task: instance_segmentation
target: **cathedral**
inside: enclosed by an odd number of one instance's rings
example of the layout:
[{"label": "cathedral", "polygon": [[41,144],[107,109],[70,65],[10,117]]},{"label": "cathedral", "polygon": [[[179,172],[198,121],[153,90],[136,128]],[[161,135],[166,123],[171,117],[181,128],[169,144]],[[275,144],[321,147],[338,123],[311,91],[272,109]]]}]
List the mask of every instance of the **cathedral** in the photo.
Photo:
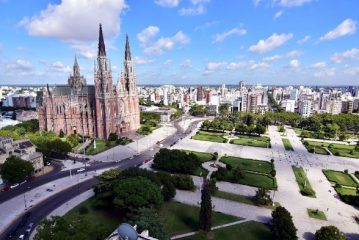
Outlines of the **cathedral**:
[{"label": "cathedral", "polygon": [[73,71],[68,80],[68,85],[61,86],[57,86],[51,89],[48,86],[40,98],[38,110],[40,130],[53,131],[57,133],[63,131],[65,135],[76,134],[103,139],[107,139],[110,133],[115,133],[120,136],[122,136],[136,130],[140,127],[140,115],[139,102],[136,84],[136,76],[131,54],[128,36],[126,36],[126,40],[123,67],[120,77],[116,86],[113,85],[111,67],[109,60],[107,57],[104,39],[101,24],[99,30],[98,54],[94,69],[94,85],[87,85],[85,77],[81,75],[76,56],[74,62]]}]

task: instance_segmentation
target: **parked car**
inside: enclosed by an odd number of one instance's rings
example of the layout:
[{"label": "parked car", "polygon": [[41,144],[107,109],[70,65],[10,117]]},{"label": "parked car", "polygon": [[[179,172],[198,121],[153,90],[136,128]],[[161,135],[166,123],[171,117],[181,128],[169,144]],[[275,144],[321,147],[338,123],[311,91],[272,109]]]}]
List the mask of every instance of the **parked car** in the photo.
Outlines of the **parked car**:
[{"label": "parked car", "polygon": [[85,171],[85,168],[81,168],[77,170],[78,173],[81,172]]},{"label": "parked car", "polygon": [[18,187],[20,185],[17,183],[10,186],[11,189]]},{"label": "parked car", "polygon": [[3,188],[2,187],[1,192],[6,192],[11,190],[10,186],[7,186]]},{"label": "parked car", "polygon": [[34,223],[30,223],[30,225],[29,223],[26,229],[26,233],[30,233],[34,225]]},{"label": "parked car", "polygon": [[19,236],[18,240],[23,240],[25,237],[25,235],[23,234]]}]

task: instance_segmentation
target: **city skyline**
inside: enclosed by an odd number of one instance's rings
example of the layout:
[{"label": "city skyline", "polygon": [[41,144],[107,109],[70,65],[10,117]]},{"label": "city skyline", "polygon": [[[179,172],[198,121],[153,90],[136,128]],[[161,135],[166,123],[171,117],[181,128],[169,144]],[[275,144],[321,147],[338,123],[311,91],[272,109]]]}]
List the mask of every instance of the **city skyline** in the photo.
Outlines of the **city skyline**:
[{"label": "city skyline", "polygon": [[70,73],[74,55],[78,56],[81,70],[89,84],[93,84],[93,64],[96,54],[97,27],[99,23],[103,23],[108,53],[111,59],[114,82],[119,78],[123,56],[122,46],[125,40],[125,33],[129,34],[137,72],[139,85],[148,84],[174,84],[174,83],[207,85],[216,84],[237,84],[240,79],[250,84],[261,83],[267,85],[357,85],[359,51],[356,31],[357,21],[355,13],[359,8],[359,3],[352,1],[328,4],[323,1],[300,0],[248,1],[232,3],[213,0],[179,0],[129,1],[120,0],[98,1],[86,1],[76,2],[68,0],[56,1],[30,1],[22,3],[23,8],[18,8],[19,1],[1,0],[0,5],[0,13],[3,17],[0,23],[0,27],[3,37],[0,41],[0,62],[4,68],[0,76],[0,83],[5,84],[21,84],[31,82],[35,84],[65,84]]}]

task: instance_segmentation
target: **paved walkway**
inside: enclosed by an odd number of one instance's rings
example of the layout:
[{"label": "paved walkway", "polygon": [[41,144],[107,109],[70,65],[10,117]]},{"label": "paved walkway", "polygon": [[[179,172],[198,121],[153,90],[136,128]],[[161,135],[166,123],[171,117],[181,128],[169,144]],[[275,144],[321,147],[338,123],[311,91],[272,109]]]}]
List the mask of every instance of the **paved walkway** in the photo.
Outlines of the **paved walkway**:
[{"label": "paved walkway", "polygon": [[[359,163],[358,159],[326,155],[311,154],[306,149],[299,138],[292,129],[287,128],[286,135],[293,147],[295,151],[286,151],[282,142],[282,137],[277,130],[277,126],[270,126],[268,132],[271,139],[272,148],[259,148],[253,147],[193,140],[188,137],[173,146],[173,148],[190,150],[204,152],[217,152],[221,155],[228,154],[228,155],[269,161],[271,158],[275,159],[275,164],[277,172],[278,190],[274,192],[274,201],[278,202],[289,210],[293,216],[293,220],[298,230],[299,239],[313,239],[313,233],[322,226],[329,225],[334,225],[347,234],[348,239],[353,239],[358,238],[359,230],[358,226],[353,219],[353,216],[358,215],[359,211],[353,207],[342,202],[322,172],[322,169],[330,169],[342,171],[346,169],[353,172],[359,169]],[[217,211],[240,216],[250,219],[264,222],[270,218],[270,210],[259,208],[232,202],[226,200],[213,198],[214,203]],[[292,169],[292,165],[300,166],[304,168],[311,184],[317,195],[317,198],[313,198],[305,197],[301,195]],[[181,192],[176,195],[176,200],[184,203],[196,205],[200,200],[200,193],[187,193]],[[307,213],[307,208],[318,209],[324,211],[327,217],[328,221],[322,221],[310,218]],[[222,184],[218,183],[222,192],[223,187],[227,188],[226,191],[246,195],[244,189],[234,187],[231,183]],[[255,189],[248,189],[247,195],[255,195]]]},{"label": "paved walkway", "polygon": [[[244,223],[250,221],[250,220],[245,219],[243,220],[237,221],[230,223],[217,226],[211,228],[212,232],[214,230],[223,228]],[[187,237],[192,236],[198,233],[198,231],[194,232],[191,232],[183,234],[178,235],[171,237],[171,240],[184,238]]]}]

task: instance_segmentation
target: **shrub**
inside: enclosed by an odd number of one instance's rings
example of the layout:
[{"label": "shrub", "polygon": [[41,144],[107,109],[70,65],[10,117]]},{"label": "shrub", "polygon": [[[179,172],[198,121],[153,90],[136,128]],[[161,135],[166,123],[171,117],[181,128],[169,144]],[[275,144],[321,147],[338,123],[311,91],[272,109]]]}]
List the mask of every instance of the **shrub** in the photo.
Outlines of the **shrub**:
[{"label": "shrub", "polygon": [[216,185],[216,180],[217,179],[213,178],[209,181],[209,186],[211,194],[213,195],[218,191],[218,187]]},{"label": "shrub", "polygon": [[115,133],[110,133],[108,139],[110,141],[116,141],[118,139],[118,135]]},{"label": "shrub", "polygon": [[176,188],[183,190],[188,190],[192,191],[196,188],[195,187],[193,180],[190,176],[186,175],[173,175],[172,178],[172,182]]},{"label": "shrub", "polygon": [[306,196],[310,196],[314,195],[314,191],[312,189],[306,188],[300,191],[302,195]]},{"label": "shrub", "polygon": [[348,174],[348,169],[346,169],[345,168],[344,173]]}]

